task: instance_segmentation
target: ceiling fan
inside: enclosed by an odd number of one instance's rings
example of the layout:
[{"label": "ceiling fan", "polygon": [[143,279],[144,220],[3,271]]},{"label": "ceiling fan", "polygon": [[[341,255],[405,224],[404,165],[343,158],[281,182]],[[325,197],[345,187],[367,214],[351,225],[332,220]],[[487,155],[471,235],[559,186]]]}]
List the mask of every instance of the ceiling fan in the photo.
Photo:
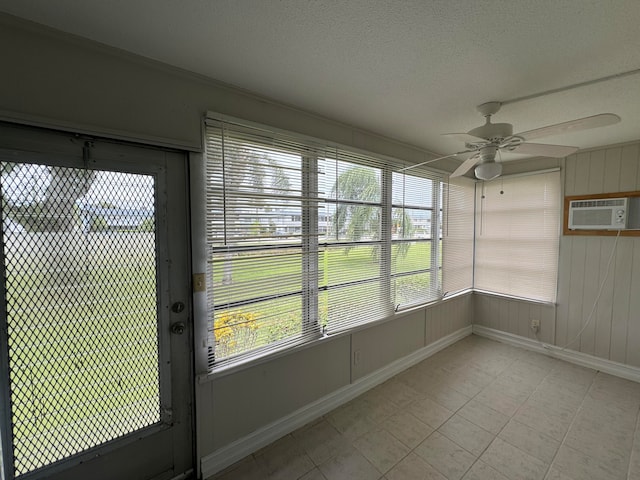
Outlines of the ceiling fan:
[{"label": "ceiling fan", "polygon": [[622,119],[617,115],[609,113],[600,114],[513,134],[513,126],[508,123],[491,123],[491,116],[498,112],[502,104],[496,100],[479,105],[476,109],[486,118],[486,123],[465,133],[450,133],[445,135],[464,142],[466,150],[408,167],[403,170],[446,158],[454,157],[469,153],[474,154],[467,159],[452,173],[451,177],[462,176],[475,166],[475,176],[482,180],[491,180],[499,176],[502,172],[502,164],[496,161],[496,154],[501,151],[520,154],[562,158],[576,152],[578,147],[532,143],[528,143],[529,140],[555,135],[605,126],[617,123]]}]

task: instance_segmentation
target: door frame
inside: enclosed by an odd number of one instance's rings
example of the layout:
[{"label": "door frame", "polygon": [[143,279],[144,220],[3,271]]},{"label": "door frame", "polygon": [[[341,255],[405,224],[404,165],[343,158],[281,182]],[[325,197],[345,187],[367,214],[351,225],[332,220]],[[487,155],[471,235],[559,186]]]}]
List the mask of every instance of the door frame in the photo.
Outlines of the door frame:
[{"label": "door frame", "polygon": [[[39,163],[38,158],[47,159],[47,164],[61,164],[57,161],[51,162],[51,157],[64,157],[61,163],[77,168],[78,154],[82,161],[82,142],[91,142],[105,148],[106,156],[96,148],[91,150],[91,164],[99,170],[146,174],[152,173],[156,179],[156,271],[158,299],[159,363],[160,398],[163,405],[168,403],[168,410],[161,413],[161,422],[115,439],[44,467],[22,475],[19,479],[56,478],[96,478],[95,474],[118,459],[117,451],[124,459],[128,456],[137,460],[146,451],[142,443],[154,443],[147,439],[153,436],[167,436],[172,440],[172,468],[163,472],[150,472],[144,478],[164,479],[171,478],[186,478],[196,467],[194,391],[193,326],[191,286],[191,242],[189,226],[189,185],[188,152],[98,137],[90,137],[47,129],[35,128],[0,122],[0,131],[12,133],[0,141],[0,148],[6,151],[14,150],[24,161],[25,157],[34,158],[23,163]],[[7,322],[0,322],[0,357],[2,364],[0,375],[1,421],[5,423],[0,440],[0,450],[6,471],[6,480],[13,479],[12,433],[11,418],[8,336]],[[183,335],[169,334],[170,325],[181,320],[187,327]],[[5,289],[3,284],[0,311],[6,319]],[[179,312],[172,311],[171,306],[176,301],[184,302],[185,309]],[[4,251],[0,248],[0,272],[4,278]],[[50,151],[46,150],[48,145],[54,145]],[[165,418],[171,425],[163,425]],[[107,476],[120,474],[114,471]]]}]

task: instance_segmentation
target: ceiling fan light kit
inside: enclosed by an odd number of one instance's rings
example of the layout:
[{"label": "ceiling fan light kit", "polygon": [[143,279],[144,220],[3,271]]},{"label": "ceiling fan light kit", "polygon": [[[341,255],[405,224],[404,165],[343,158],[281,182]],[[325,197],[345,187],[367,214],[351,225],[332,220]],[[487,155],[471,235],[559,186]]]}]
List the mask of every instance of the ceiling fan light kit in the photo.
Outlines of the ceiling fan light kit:
[{"label": "ceiling fan light kit", "polygon": [[501,175],[502,171],[502,164],[494,161],[488,161],[490,162],[482,163],[475,167],[475,175],[478,179],[486,181],[492,180],[497,177]]}]

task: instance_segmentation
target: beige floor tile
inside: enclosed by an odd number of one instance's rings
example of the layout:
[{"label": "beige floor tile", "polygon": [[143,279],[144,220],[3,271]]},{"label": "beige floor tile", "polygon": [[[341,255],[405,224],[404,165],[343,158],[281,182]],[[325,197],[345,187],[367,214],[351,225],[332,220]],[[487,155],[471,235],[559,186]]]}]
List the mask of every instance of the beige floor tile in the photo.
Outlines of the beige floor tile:
[{"label": "beige floor tile", "polygon": [[261,465],[255,460],[254,456],[249,456],[210,478],[210,480],[263,480],[267,477],[267,473],[262,465]]},{"label": "beige floor tile", "polygon": [[534,429],[552,438],[557,441],[562,441],[571,423],[573,416],[564,416],[555,414],[541,409],[526,402],[518,411],[514,416],[513,419]]},{"label": "beige floor tile", "polygon": [[494,438],[494,435],[462,417],[456,414],[438,429],[439,432],[463,448],[477,457],[481,455],[483,451],[487,448]]},{"label": "beige floor tile", "polygon": [[553,462],[552,467],[559,472],[564,474],[575,480],[620,480],[625,478],[626,474],[622,477],[602,467],[597,459],[578,451],[566,445],[562,445],[559,450]]},{"label": "beige floor tile", "polygon": [[519,400],[504,392],[492,388],[492,383],[473,399],[508,417],[510,417],[514,415],[520,406],[526,399]]},{"label": "beige floor tile", "polygon": [[421,421],[409,412],[401,412],[387,419],[381,426],[399,440],[410,448],[414,448],[431,434],[435,429]]},{"label": "beige floor tile", "polygon": [[316,465],[320,464],[339,453],[349,446],[349,442],[325,419],[310,427],[297,431],[292,434],[295,439],[299,442],[301,446]]},{"label": "beige floor tile", "polygon": [[501,439],[527,453],[547,464],[551,463],[560,445],[560,442],[521,423],[512,419],[498,435]]},{"label": "beige floor tile", "polygon": [[446,477],[449,480],[459,480],[466,472],[477,458],[438,432],[433,433],[413,451]]},{"label": "beige floor tile", "polygon": [[448,380],[447,386],[471,399],[480,392],[485,387],[475,383],[470,379],[468,375],[463,372],[457,372],[451,374]]},{"label": "beige floor tile", "polygon": [[430,384],[425,390],[426,395],[442,406],[452,411],[456,411],[469,401],[470,397],[459,392],[451,388],[445,383]]},{"label": "beige floor tile", "polygon": [[534,365],[524,360],[520,359],[509,366],[503,373],[503,375],[515,375],[520,378],[520,382],[525,382],[529,384],[536,385],[540,383],[543,379],[549,375],[549,369],[535,365]]},{"label": "beige floor tile", "polygon": [[382,477],[382,473],[377,470],[357,449],[351,447],[321,464],[318,468],[327,480],[377,480]]},{"label": "beige floor tile", "polygon": [[379,429],[367,433],[353,442],[353,446],[362,453],[376,469],[383,473],[389,470],[410,452],[410,448],[397,439],[387,431],[383,429]]},{"label": "beige floor tile", "polygon": [[572,397],[563,396],[562,393],[550,388],[545,389],[538,389],[527,399],[527,403],[552,414],[566,418],[572,418],[577,412],[583,400]]},{"label": "beige floor tile", "polygon": [[463,480],[509,480],[509,479],[482,461],[478,460],[471,468],[463,478]]},{"label": "beige floor tile", "polygon": [[329,423],[340,433],[345,436],[348,440],[352,440],[373,429],[378,425],[371,419],[359,408],[357,404],[351,402],[333,411],[326,416]]},{"label": "beige floor tile", "polygon": [[401,409],[406,407],[415,401],[423,397],[423,395],[407,385],[394,378],[386,382],[377,388],[381,388],[383,397]]},{"label": "beige floor tile", "polygon": [[587,368],[563,362],[559,362],[557,366],[551,371],[547,377],[549,381],[569,386],[569,388],[574,388],[578,391],[587,391],[590,387],[596,377],[597,371]]},{"label": "beige floor tile", "polygon": [[564,444],[575,449],[592,458],[597,460],[600,466],[613,474],[620,476],[626,474],[629,463],[630,452],[632,444],[632,439],[630,436],[629,441],[621,441],[606,433],[606,430],[598,431],[589,427],[584,423],[578,423],[574,422],[571,427],[565,439]]},{"label": "beige floor tile", "polygon": [[306,454],[302,448],[292,436],[288,435],[270,446],[260,451],[260,453],[255,455],[256,462],[261,466],[267,474],[270,480],[288,480],[292,478],[297,478],[313,469],[314,465],[312,461]]},{"label": "beige floor tile", "polygon": [[444,476],[434,469],[431,465],[414,453],[410,453],[386,474],[386,480],[448,480]]},{"label": "beige floor tile", "polygon": [[449,410],[429,398],[425,398],[415,402],[408,407],[407,411],[415,416],[424,423],[436,429],[441,425],[449,418],[453,415],[453,411]]},{"label": "beige floor tile", "polygon": [[544,480],[579,480],[577,479],[569,476],[559,471],[553,467],[551,467],[547,474],[547,475]]},{"label": "beige floor tile", "polygon": [[498,434],[499,432],[509,420],[509,417],[473,399],[456,413],[493,434]]},{"label": "beige floor tile", "polygon": [[317,467],[311,471],[306,474],[298,479],[301,480],[326,480],[326,478]]},{"label": "beige floor tile", "polygon": [[481,358],[473,361],[473,365],[488,374],[493,376],[497,376],[504,372],[514,360],[510,358],[502,357],[487,357],[485,358]]},{"label": "beige floor tile", "polygon": [[382,422],[398,411],[399,407],[394,403],[387,399],[382,400],[370,397],[365,394],[352,402],[354,406],[359,412],[361,414],[365,416],[377,424]]},{"label": "beige floor tile", "polygon": [[521,350],[518,356],[519,360],[549,371],[555,368],[560,361],[550,357],[544,354],[531,351],[527,350]]},{"label": "beige floor tile", "polygon": [[536,458],[524,452],[499,438],[496,438],[479,459],[486,463],[511,480],[542,480],[546,474],[547,468],[547,464]]}]

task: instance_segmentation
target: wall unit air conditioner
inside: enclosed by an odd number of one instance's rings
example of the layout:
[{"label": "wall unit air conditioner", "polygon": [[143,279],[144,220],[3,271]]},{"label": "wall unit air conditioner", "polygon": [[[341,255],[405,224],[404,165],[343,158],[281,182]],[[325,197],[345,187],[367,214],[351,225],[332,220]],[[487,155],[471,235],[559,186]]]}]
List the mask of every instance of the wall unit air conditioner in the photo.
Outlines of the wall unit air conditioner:
[{"label": "wall unit air conditioner", "polygon": [[617,230],[636,229],[640,228],[640,197],[623,197],[619,198],[584,199],[571,201],[569,205],[569,229],[578,230]]}]

